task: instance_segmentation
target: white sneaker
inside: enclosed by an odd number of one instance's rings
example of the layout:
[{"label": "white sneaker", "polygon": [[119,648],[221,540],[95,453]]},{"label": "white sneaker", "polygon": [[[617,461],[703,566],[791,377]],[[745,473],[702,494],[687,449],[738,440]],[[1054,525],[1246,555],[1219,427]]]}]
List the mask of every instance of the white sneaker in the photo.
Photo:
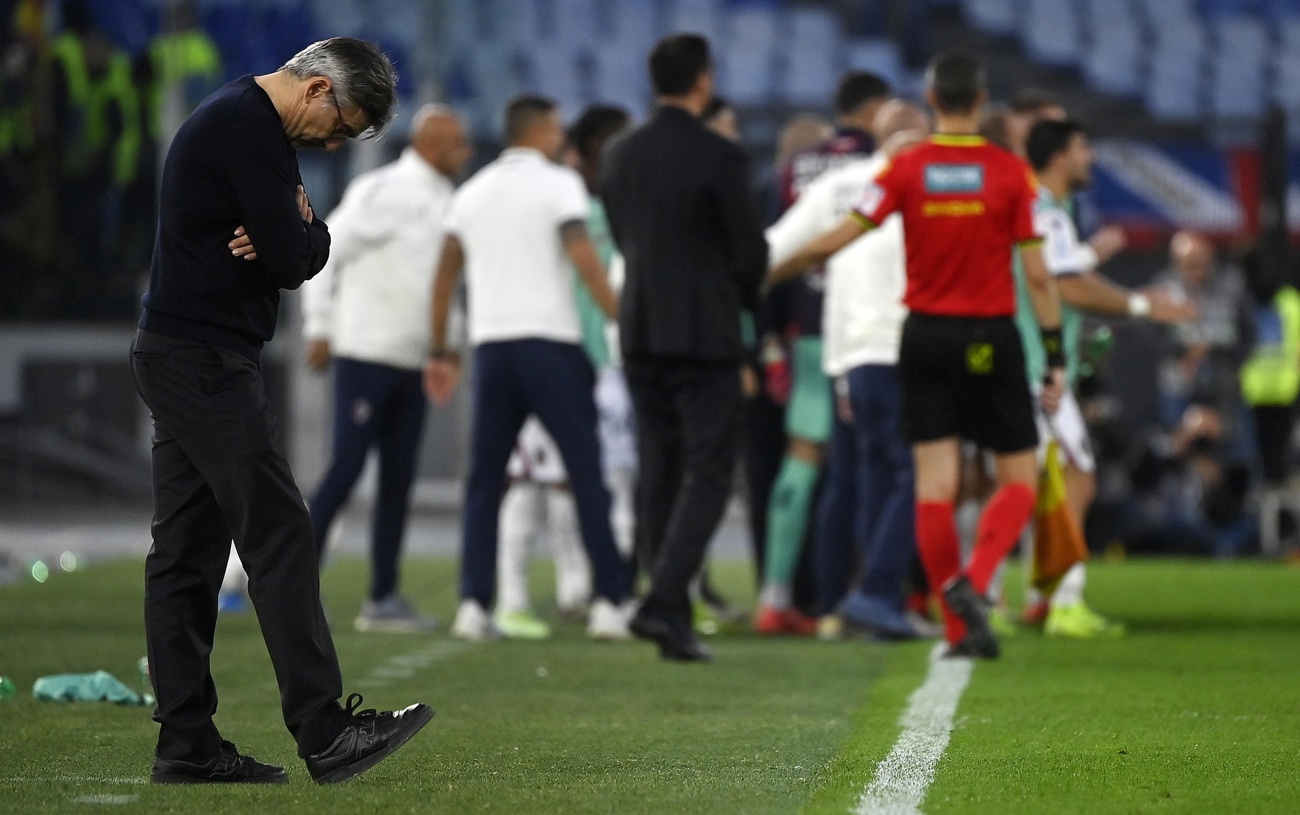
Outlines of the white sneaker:
[{"label": "white sneaker", "polygon": [[613,641],[627,641],[633,639],[629,628],[629,623],[633,610],[632,603],[626,603],[621,607],[615,605],[605,598],[597,598],[590,607],[588,618],[587,634],[590,639]]},{"label": "white sneaker", "polygon": [[497,639],[501,636],[490,616],[477,601],[470,599],[465,599],[460,604],[450,633],[456,638],[471,642],[484,642]]}]

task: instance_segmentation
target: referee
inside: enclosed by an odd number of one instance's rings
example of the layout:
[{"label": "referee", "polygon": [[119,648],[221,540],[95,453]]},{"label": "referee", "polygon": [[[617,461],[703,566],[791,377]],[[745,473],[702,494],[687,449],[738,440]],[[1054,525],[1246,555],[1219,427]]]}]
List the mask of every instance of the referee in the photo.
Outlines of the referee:
[{"label": "referee", "polygon": [[[966,53],[948,52],[936,58],[926,71],[927,100],[937,113],[937,134],[926,143],[897,157],[866,189],[854,212],[771,271],[776,280],[828,258],[894,213],[902,214],[907,258],[906,318],[898,362],[904,435],[913,446],[916,475],[916,533],[929,584],[943,590],[945,626],[950,655],[996,659],[1000,647],[989,626],[985,592],[997,566],[1015,544],[1032,511],[1035,497],[1037,434],[1032,396],[1023,374],[1024,354],[1014,322],[1015,291],[1010,269],[1012,251],[1018,246],[1047,355],[1047,372],[1041,397],[1045,410],[1054,412],[1062,395],[1064,362],[1056,288],[1044,262],[1032,210],[1036,194],[1032,173],[1023,161],[976,135],[987,94],[983,67]],[[998,487],[982,515],[973,557],[963,570],[954,517],[962,436],[994,452]]]}]

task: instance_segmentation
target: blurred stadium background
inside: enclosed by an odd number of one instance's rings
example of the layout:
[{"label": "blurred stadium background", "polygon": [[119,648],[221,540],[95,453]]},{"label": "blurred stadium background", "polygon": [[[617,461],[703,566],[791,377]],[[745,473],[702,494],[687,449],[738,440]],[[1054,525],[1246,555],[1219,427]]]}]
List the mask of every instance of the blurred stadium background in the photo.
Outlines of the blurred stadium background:
[{"label": "blurred stadium background", "polygon": [[[1081,220],[1087,225],[1119,223],[1129,231],[1130,250],[1105,269],[1129,286],[1148,283],[1166,264],[1168,239],[1179,228],[1208,234],[1221,250],[1229,275],[1236,252],[1265,239],[1275,250],[1269,254],[1288,280],[1287,235],[1300,227],[1300,0],[0,0],[0,507],[141,505],[148,498],[148,418],[135,395],[125,358],[153,239],[152,193],[159,153],[187,108],[215,84],[245,73],[267,73],[312,40],[343,34],[377,40],[396,60],[406,117],[422,102],[441,100],[464,112],[477,141],[476,165],[496,155],[500,110],[512,94],[532,90],[558,99],[567,117],[593,102],[616,102],[641,115],[650,99],[643,61],[653,41],[674,30],[704,32],[715,43],[721,92],[736,105],[746,145],[759,176],[770,172],[775,135],[788,117],[801,110],[829,114],[829,99],[841,71],[865,68],[886,78],[903,95],[918,95],[921,67],[934,52],[956,45],[977,52],[989,64],[994,98],[1007,100],[1018,88],[1044,88],[1092,128],[1099,165],[1094,188],[1085,196]],[[1102,461],[1100,540],[1127,540],[1123,510],[1107,520],[1106,510],[1159,499],[1169,485],[1144,468],[1161,433],[1157,371],[1162,334],[1150,325],[1115,324],[1113,346],[1097,341],[1096,374],[1088,392]],[[301,366],[295,298],[287,298],[279,335],[267,354],[275,398],[284,406],[296,471],[305,490],[316,482],[328,453],[325,382]],[[99,31],[131,79],[113,92],[136,95],[88,137],[84,123],[56,115],[68,91],[50,87],[48,68],[73,17]],[[417,500],[424,506],[453,506],[464,454],[464,404],[434,414],[426,432]],[[385,139],[328,154],[302,154],[304,179],[319,213],[328,212],[354,174],[393,158],[403,144],[404,120]],[[157,47],[166,37],[185,38],[188,71],[166,66]],[[71,173],[70,155],[102,165]],[[1144,494],[1144,478],[1166,485]]]}]

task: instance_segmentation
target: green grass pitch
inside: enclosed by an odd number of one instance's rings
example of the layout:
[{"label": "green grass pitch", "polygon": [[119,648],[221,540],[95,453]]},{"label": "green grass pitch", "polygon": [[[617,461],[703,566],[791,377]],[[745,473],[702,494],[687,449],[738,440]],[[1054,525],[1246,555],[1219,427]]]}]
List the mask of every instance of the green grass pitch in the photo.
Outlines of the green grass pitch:
[{"label": "green grass pitch", "polygon": [[[141,562],[126,560],[0,589],[0,673],[15,678],[20,694],[0,704],[0,813],[132,812],[425,813],[848,813],[899,735],[898,715],[926,673],[930,645],[883,646],[864,642],[762,641],[748,634],[716,637],[714,665],[662,664],[650,646],[588,643],[579,628],[561,626],[551,642],[464,645],[439,634],[429,637],[356,634],[350,626],[366,582],[363,561],[332,562],[322,579],[348,690],[365,694],[367,706],[386,708],[426,700],[439,715],[408,747],[352,783],[324,788],[312,785],[280,720],[273,675],[252,615],[222,618],[214,654],[222,734],[256,757],[287,766],[292,783],[271,788],[160,788],[145,784],[156,730],[145,708],[40,703],[29,696],[37,675],[105,669],[130,682],[142,652]],[[1275,564],[1132,561],[1093,565],[1089,593],[1094,605],[1130,623],[1130,636],[1111,642],[1062,642],[1029,631],[1005,641],[1002,661],[978,664],[957,710],[956,727],[921,810],[932,815],[967,813],[1300,813],[1300,569]],[[450,561],[414,559],[405,567],[405,590],[424,609],[447,619],[454,609],[455,567]],[[748,596],[748,566],[724,561],[713,568],[715,578],[733,597]],[[535,573],[538,606],[547,602],[545,563]]]}]

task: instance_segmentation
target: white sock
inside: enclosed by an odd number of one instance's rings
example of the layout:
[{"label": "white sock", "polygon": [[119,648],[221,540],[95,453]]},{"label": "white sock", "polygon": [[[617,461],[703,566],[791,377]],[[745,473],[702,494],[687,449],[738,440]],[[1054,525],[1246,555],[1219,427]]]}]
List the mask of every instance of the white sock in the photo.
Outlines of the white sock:
[{"label": "white sock", "polygon": [[777,583],[765,582],[760,593],[760,604],[778,609],[788,609],[792,603],[792,590],[790,585]]},{"label": "white sock", "polygon": [[1086,580],[1086,570],[1084,562],[1078,562],[1071,567],[1062,578],[1051,599],[1051,607],[1056,608],[1075,605],[1082,602]]},{"label": "white sock", "polygon": [[574,500],[570,492],[556,487],[546,489],[547,524],[548,538],[552,552],[556,581],[556,605],[564,609],[584,609],[590,600],[592,582],[590,565],[577,530]]},{"label": "white sock", "polygon": [[532,540],[540,525],[544,510],[544,496],[540,485],[527,481],[518,481],[510,486],[503,497],[500,511],[497,572],[497,612],[502,613],[529,611],[530,603],[527,581],[529,552]]}]

